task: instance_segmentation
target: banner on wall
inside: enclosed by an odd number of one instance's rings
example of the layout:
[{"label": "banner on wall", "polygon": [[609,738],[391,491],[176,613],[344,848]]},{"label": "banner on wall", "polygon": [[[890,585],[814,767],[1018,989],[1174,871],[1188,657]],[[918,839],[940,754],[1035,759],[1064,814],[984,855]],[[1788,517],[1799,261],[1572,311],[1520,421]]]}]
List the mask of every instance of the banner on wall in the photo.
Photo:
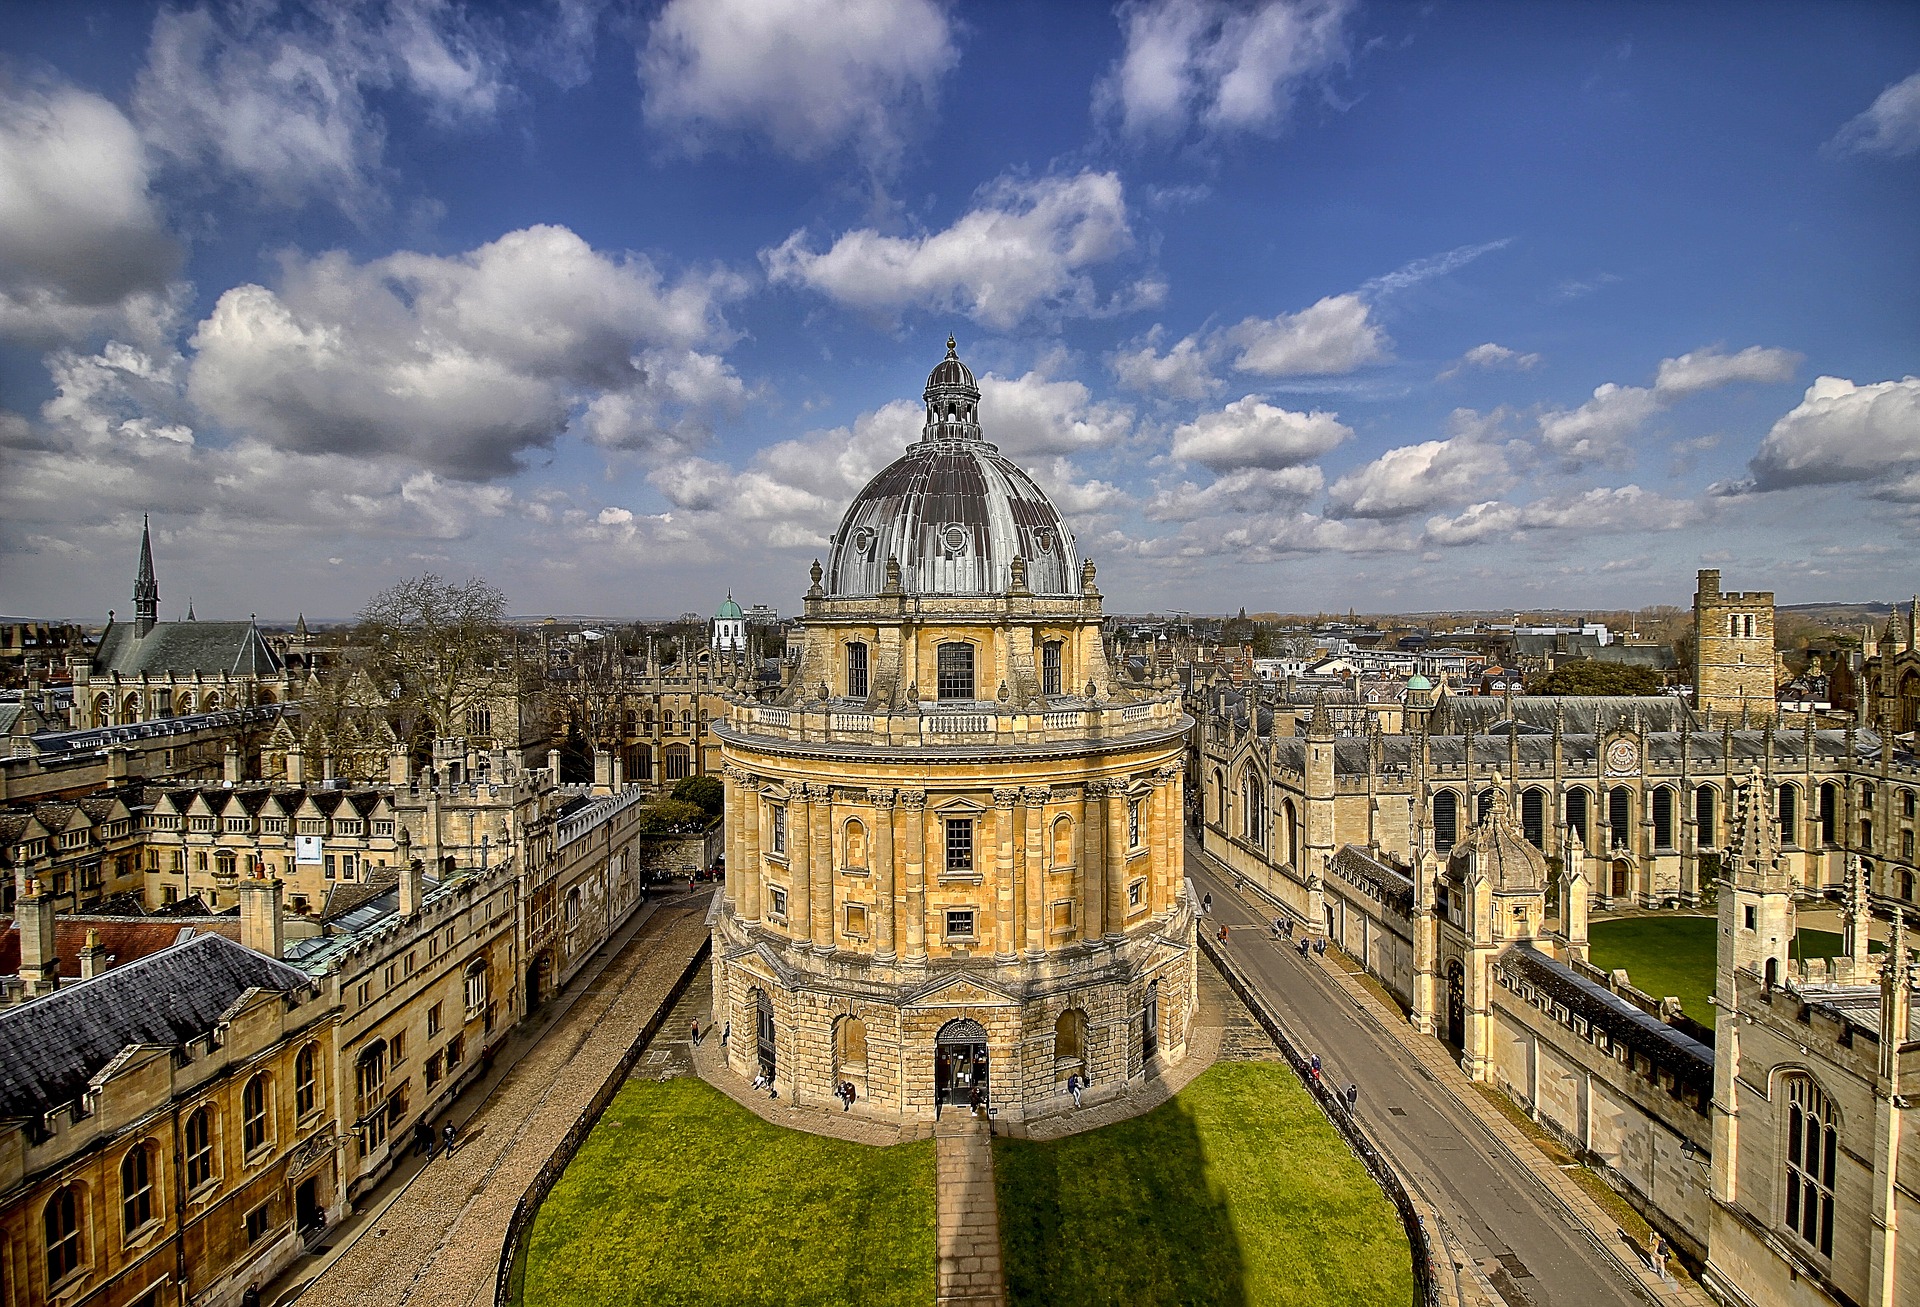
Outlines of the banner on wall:
[{"label": "banner on wall", "polygon": [[319,865],[322,861],[322,836],[296,836],[295,861],[297,865]]}]

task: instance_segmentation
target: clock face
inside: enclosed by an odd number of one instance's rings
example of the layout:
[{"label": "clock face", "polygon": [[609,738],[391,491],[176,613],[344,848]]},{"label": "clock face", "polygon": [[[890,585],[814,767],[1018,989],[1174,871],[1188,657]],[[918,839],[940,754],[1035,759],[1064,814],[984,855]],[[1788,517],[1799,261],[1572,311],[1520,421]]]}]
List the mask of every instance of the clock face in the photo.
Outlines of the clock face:
[{"label": "clock face", "polygon": [[1625,739],[1617,739],[1607,746],[1605,757],[1608,768],[1611,772],[1620,773],[1635,771],[1638,762],[1637,749],[1633,742]]}]

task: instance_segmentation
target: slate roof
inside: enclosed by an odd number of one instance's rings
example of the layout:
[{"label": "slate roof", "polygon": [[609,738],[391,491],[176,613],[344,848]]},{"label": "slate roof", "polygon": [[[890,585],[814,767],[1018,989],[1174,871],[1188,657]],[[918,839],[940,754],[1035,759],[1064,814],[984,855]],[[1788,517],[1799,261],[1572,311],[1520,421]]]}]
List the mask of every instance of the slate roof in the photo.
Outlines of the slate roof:
[{"label": "slate roof", "polygon": [[103,634],[92,661],[95,675],[137,677],[141,674],[216,677],[225,674],[235,676],[276,676],[283,665],[252,622],[157,622],[143,639],[132,624],[114,623]]},{"label": "slate roof", "polygon": [[1516,695],[1509,697],[1445,696],[1432,714],[1430,729],[1437,734],[1463,733],[1469,728],[1482,732],[1509,718],[1524,728],[1551,732],[1557,718],[1566,732],[1597,733],[1634,727],[1636,719],[1646,731],[1676,732],[1689,725],[1699,731],[1705,722],[1685,701],[1673,696],[1572,696]]},{"label": "slate roof", "polygon": [[329,888],[322,912],[322,921],[330,923],[368,904],[388,892],[398,890],[398,868],[383,867],[374,870],[364,882],[337,884]]},{"label": "slate roof", "polygon": [[[1722,770],[1729,755],[1741,774],[1765,758],[1767,731],[1698,730],[1683,743],[1694,769],[1704,774]],[[1514,750],[1506,734],[1476,735],[1471,739],[1475,771],[1508,770],[1515,753],[1522,764],[1549,766],[1553,758],[1552,735],[1520,733]],[[1561,737],[1562,766],[1572,782],[1593,772],[1605,735],[1568,734]],[[1391,734],[1378,737],[1379,775],[1409,772],[1419,752],[1419,736]],[[1334,743],[1334,771],[1340,777],[1361,777],[1368,772],[1368,741],[1345,736]],[[1434,770],[1459,770],[1466,763],[1468,736],[1436,734],[1427,743]],[[1678,763],[1683,747],[1682,734],[1676,732],[1647,735],[1646,752],[1649,763]],[[1282,736],[1272,746],[1281,768],[1299,773],[1305,768],[1306,739]],[[1803,756],[1807,741],[1803,731],[1773,731],[1776,767]],[[1815,757],[1838,760],[1846,756],[1846,731],[1824,730],[1814,733]],[[1878,758],[1879,738],[1872,731],[1856,731],[1855,754],[1862,758]]]},{"label": "slate roof", "polygon": [[216,935],[206,934],[0,1013],[0,1119],[32,1118],[75,1100],[86,1090],[90,1079],[130,1045],[180,1046],[211,1031],[249,989],[259,988],[283,993],[313,988],[311,979],[299,970]]},{"label": "slate roof", "polygon": [[1501,965],[1514,967],[1534,985],[1593,1026],[1604,1029],[1615,1042],[1623,1043],[1675,1077],[1683,1087],[1710,1089],[1713,1077],[1714,1050],[1648,1013],[1603,986],[1580,975],[1526,943],[1515,944],[1500,956]]}]

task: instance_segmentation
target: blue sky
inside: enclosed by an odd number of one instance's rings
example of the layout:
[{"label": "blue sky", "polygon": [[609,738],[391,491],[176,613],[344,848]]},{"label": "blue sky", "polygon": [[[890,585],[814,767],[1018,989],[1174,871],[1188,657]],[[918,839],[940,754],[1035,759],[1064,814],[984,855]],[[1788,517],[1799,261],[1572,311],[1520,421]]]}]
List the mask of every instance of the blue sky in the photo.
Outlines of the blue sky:
[{"label": "blue sky", "polygon": [[1106,6],[880,0],[289,4],[10,4],[0,7],[0,612],[98,618],[127,599],[142,513],[152,513],[165,612],[347,615],[391,580],[425,570],[489,576],[517,611],[668,615],[734,595],[791,609],[849,498],[917,433],[918,391],[951,330],[982,380],[986,432],[1055,495],[1117,610],[1603,608],[1686,602],[1698,566],[1790,601],[1898,597],[1920,585],[1920,9],[1911,5],[1401,4],[1155,0]]}]

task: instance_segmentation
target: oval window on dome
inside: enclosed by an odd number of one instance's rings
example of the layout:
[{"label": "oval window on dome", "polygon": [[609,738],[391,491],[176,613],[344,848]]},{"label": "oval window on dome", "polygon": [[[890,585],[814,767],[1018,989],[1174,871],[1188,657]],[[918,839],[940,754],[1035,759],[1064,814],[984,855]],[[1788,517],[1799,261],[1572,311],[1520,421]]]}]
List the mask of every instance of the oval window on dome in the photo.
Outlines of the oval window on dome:
[{"label": "oval window on dome", "polygon": [[949,525],[942,534],[942,541],[947,552],[956,555],[965,552],[968,541],[968,532],[960,525]]},{"label": "oval window on dome", "polygon": [[1054,533],[1049,529],[1041,529],[1035,533],[1035,547],[1041,553],[1053,553],[1055,542]]},{"label": "oval window on dome", "polygon": [[876,534],[873,528],[864,526],[857,529],[853,537],[853,545],[857,553],[864,555],[870,554],[873,548]]}]

